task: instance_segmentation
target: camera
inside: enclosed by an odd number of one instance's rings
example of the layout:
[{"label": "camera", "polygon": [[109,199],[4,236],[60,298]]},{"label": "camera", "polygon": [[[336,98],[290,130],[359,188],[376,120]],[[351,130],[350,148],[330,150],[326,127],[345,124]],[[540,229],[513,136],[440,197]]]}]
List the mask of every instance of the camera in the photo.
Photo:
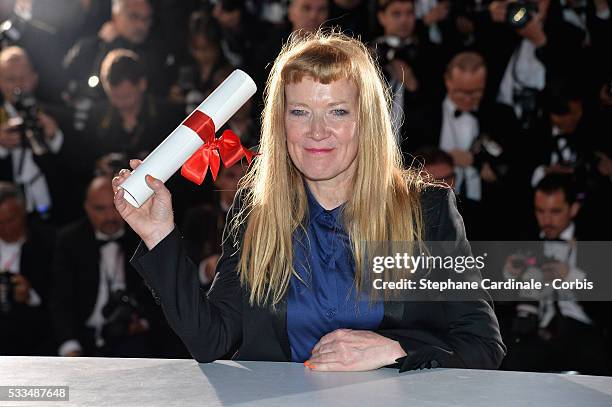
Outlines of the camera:
[{"label": "camera", "polygon": [[90,112],[96,102],[103,99],[103,92],[100,85],[100,81],[97,75],[93,74],[86,80],[73,80],[69,81],[66,90],[62,93],[62,97],[66,103],[74,108],[73,124],[75,129],[80,131],[84,130],[89,119]]},{"label": "camera", "polygon": [[102,328],[101,334],[106,344],[112,346],[117,344],[129,334],[129,327],[135,314],[137,316],[142,314],[140,305],[137,301],[131,294],[124,290],[116,290],[110,294],[108,301],[103,308],[102,313],[105,319],[105,322]]},{"label": "camera", "polygon": [[9,19],[5,21],[0,24],[0,43],[3,48],[7,46],[16,44],[22,37],[22,33],[26,30],[26,22],[21,18],[13,14]]},{"label": "camera", "polygon": [[520,124],[523,129],[529,129],[536,119],[539,113],[538,103],[539,101],[539,95],[540,91],[538,89],[525,86],[514,88],[513,95],[513,103],[521,107],[521,113],[519,119]]},{"label": "camera", "polygon": [[20,120],[14,123],[19,129],[23,137],[24,142],[28,142],[34,155],[42,155],[48,153],[49,149],[42,130],[38,123],[38,105],[35,97],[30,93],[17,88],[14,92],[16,98],[14,106],[17,111]]},{"label": "camera", "polygon": [[474,157],[474,164],[477,168],[481,168],[484,163],[488,163],[491,167],[491,168],[498,177],[502,177],[507,174],[509,169],[507,164],[503,162],[501,157],[504,151],[502,146],[487,134],[483,133],[475,139],[470,149],[470,151]]},{"label": "camera", "polygon": [[414,68],[414,65],[417,59],[418,53],[417,47],[413,44],[408,44],[406,45],[402,44],[400,39],[396,37],[387,37],[385,41],[376,44],[377,59],[382,66],[390,63],[395,60],[400,60],[405,62],[409,65]]},{"label": "camera", "polygon": [[508,3],[506,9],[506,20],[509,25],[514,28],[522,28],[526,26],[532,19],[534,14],[538,12],[538,5],[536,1],[532,0],[518,0],[520,1],[512,2]]},{"label": "camera", "polygon": [[0,271],[0,314],[8,314],[12,310],[14,301],[13,294],[14,285],[12,281],[11,282],[12,273],[5,271]]}]

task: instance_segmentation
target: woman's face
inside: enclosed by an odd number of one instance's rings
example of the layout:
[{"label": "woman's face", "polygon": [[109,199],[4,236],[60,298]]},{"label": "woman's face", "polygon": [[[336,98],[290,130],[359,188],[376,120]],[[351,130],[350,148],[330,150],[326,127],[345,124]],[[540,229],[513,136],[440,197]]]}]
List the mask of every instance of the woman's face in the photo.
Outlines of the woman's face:
[{"label": "woman's face", "polygon": [[292,161],[299,171],[310,181],[334,181],[340,183],[353,176],[355,170],[358,147],[357,132],[358,104],[358,92],[354,83],[346,79],[337,80],[328,84],[319,83],[308,77],[304,77],[301,82],[286,85],[285,90],[286,104],[285,117],[288,151]]}]

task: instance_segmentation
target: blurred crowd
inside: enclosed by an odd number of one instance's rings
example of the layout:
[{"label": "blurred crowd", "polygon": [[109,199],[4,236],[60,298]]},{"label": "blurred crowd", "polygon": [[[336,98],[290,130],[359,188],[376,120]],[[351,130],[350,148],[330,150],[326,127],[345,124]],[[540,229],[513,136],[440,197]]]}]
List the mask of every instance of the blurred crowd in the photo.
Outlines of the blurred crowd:
[{"label": "blurred crowd", "polygon": [[[607,0],[143,0],[0,0],[0,355],[34,355],[153,357],[189,357],[186,351],[166,323],[158,304],[128,262],[139,241],[114,210],[110,180],[119,168],[128,168],[128,158],[144,158],[216,87],[236,68],[243,69],[257,81],[258,93],[223,126],[234,131],[245,146],[257,148],[263,91],[271,63],[289,36],[314,32],[320,27],[340,30],[367,43],[389,86],[395,133],[407,163],[454,187],[470,241],[534,240],[551,241],[609,241],[612,221],[608,204],[612,195],[612,3]],[[552,307],[538,301],[525,304],[499,304],[498,315],[510,351],[503,367],[510,369],[611,374],[609,306],[579,303]],[[245,165],[222,169],[217,179],[198,186],[175,174],[167,183],[174,197],[175,217],[199,271],[203,294],[214,277],[226,215]],[[585,266],[575,252],[553,267],[562,278]],[[504,267],[504,273],[515,276],[522,272],[514,256]]]}]

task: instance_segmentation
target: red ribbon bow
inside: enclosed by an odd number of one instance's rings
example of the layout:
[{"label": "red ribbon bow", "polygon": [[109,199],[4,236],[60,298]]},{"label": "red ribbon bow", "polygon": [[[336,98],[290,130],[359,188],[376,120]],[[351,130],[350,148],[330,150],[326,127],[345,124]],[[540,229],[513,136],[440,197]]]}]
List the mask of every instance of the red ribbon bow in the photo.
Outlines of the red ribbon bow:
[{"label": "red ribbon bow", "polygon": [[232,166],[244,156],[250,164],[255,153],[242,146],[239,138],[232,130],[225,130],[219,138],[215,138],[215,127],[211,118],[199,110],[195,110],[182,124],[197,133],[204,143],[187,161],[181,168],[181,172],[182,176],[195,183],[201,186],[209,167],[214,181],[216,179],[220,166],[221,160],[227,168]]}]

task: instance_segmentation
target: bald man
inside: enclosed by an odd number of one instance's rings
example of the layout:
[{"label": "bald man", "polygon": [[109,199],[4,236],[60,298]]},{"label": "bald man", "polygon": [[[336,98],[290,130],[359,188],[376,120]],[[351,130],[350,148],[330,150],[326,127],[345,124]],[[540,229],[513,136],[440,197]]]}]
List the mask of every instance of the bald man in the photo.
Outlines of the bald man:
[{"label": "bald man", "polygon": [[[151,296],[136,273],[128,264],[129,255],[135,248],[137,242],[133,234],[128,232],[122,219],[114,208],[110,176],[93,178],[88,187],[84,203],[86,217],[65,227],[59,233],[53,272],[55,283],[53,290],[51,310],[59,347],[58,354],[62,356],[105,356],[128,357],[151,357],[153,353],[148,336],[151,325],[150,310]],[[131,310],[131,316],[126,320],[114,320],[104,310],[105,305],[121,289],[141,305]]]}]

